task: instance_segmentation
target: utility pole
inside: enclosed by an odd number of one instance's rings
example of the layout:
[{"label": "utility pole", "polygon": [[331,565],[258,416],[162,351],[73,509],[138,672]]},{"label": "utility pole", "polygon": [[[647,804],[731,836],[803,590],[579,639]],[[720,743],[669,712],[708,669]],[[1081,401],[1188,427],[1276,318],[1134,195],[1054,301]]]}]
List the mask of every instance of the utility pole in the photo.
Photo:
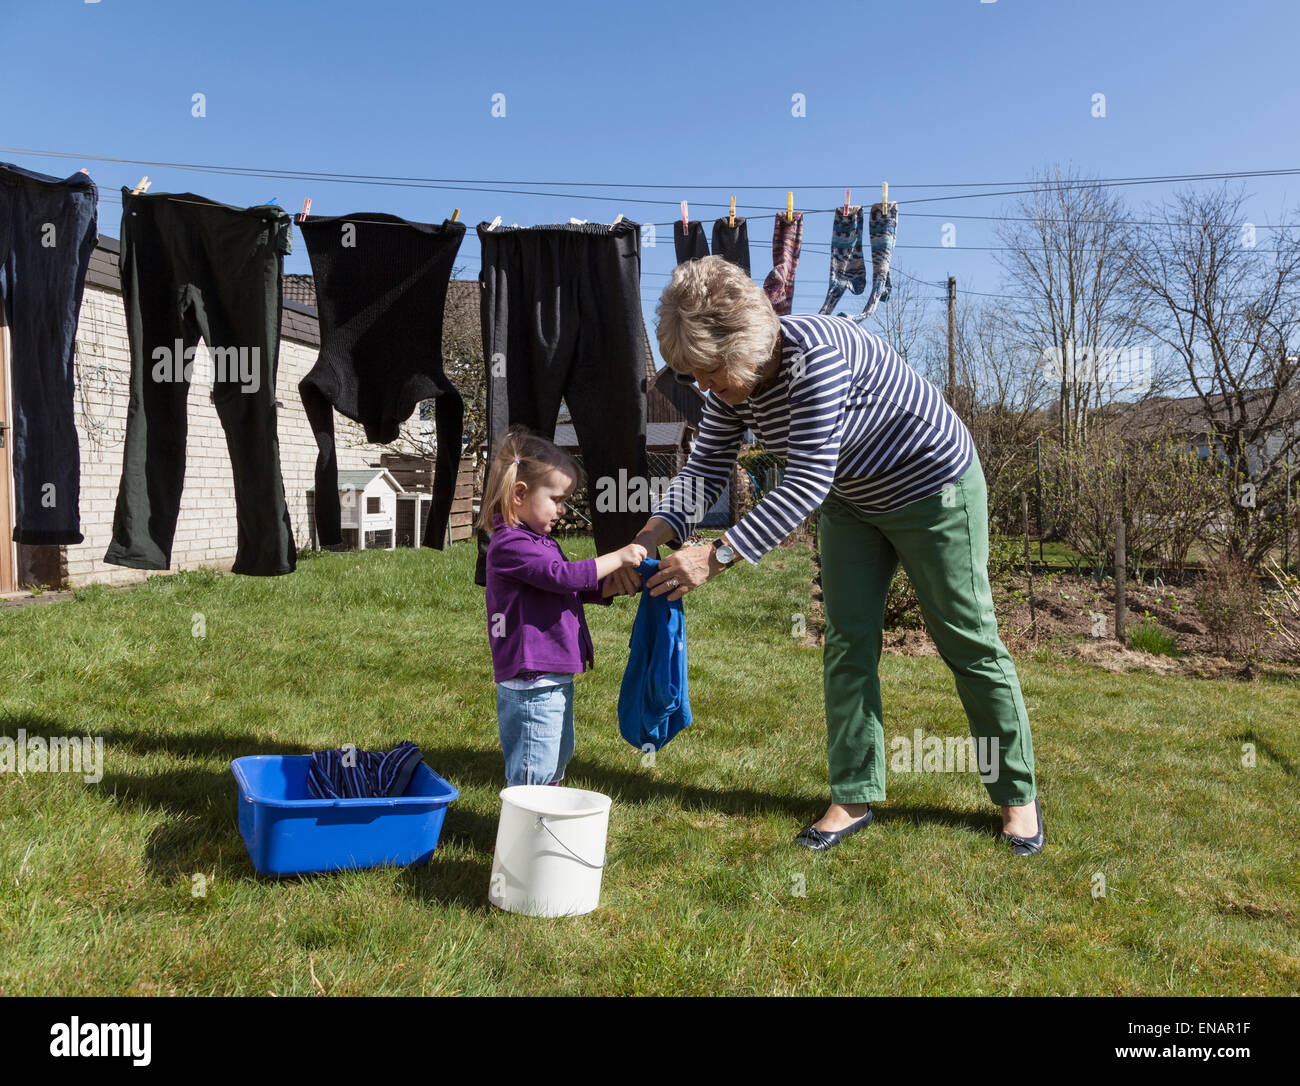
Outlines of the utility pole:
[{"label": "utility pole", "polygon": [[955,361],[955,277],[950,276],[947,280],[948,332],[948,378],[947,397],[950,405],[956,406],[955,396],[956,384]]}]

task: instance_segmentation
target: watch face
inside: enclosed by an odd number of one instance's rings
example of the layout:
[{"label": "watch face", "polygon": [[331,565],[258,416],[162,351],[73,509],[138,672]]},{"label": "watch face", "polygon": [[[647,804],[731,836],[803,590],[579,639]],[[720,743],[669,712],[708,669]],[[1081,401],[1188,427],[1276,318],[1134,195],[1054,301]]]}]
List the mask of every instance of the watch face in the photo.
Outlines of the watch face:
[{"label": "watch face", "polygon": [[735,553],[733,548],[725,544],[721,544],[716,549],[718,560],[723,564],[729,564],[735,559]]}]

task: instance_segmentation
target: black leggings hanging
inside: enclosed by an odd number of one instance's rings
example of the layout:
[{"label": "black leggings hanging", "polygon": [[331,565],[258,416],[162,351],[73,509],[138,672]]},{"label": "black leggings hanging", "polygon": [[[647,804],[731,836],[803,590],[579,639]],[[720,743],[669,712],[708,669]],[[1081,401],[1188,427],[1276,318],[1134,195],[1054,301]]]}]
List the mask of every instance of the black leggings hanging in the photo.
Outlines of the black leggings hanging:
[{"label": "black leggings hanging", "polygon": [[464,223],[448,221],[438,225],[411,222],[383,213],[361,213],[337,217],[309,216],[300,225],[312,264],[322,344],[317,363],[298,386],[319,449],[315,475],[315,507],[318,538],[323,547],[338,548],[342,543],[332,409],[363,425],[368,443],[392,443],[419,403],[433,398],[437,440],[432,506],[421,544],[442,550],[451,508],[462,447],[463,400],[443,371],[441,349],[445,303],[453,264],[466,229]]},{"label": "black leggings hanging", "polygon": [[[576,224],[490,229],[485,222],[477,228],[482,247],[482,331],[488,390],[488,438],[491,449],[512,424],[522,424],[553,440],[561,398],[568,406],[584,461],[597,553],[605,553],[628,544],[645,522],[650,508],[632,499],[601,502],[601,492],[629,496],[636,476],[649,483],[645,442],[647,365],[645,331],[640,302],[640,226],[626,219],[616,225]],[[475,583],[485,586],[488,533],[480,529]]]}]

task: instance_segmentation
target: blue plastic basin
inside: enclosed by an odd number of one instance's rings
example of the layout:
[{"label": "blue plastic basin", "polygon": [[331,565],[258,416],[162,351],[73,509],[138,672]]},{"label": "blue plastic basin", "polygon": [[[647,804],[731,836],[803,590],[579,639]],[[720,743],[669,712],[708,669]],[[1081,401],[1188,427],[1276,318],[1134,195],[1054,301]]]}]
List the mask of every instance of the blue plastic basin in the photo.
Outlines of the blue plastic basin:
[{"label": "blue plastic basin", "polygon": [[263,875],[288,875],[389,865],[404,866],[427,862],[435,851],[448,804],[458,798],[458,790],[421,762],[413,775],[405,796],[349,799],[314,799],[306,795],[310,755],[284,756],[266,755],[239,757],[230,763],[238,788],[238,826],[255,869]]}]

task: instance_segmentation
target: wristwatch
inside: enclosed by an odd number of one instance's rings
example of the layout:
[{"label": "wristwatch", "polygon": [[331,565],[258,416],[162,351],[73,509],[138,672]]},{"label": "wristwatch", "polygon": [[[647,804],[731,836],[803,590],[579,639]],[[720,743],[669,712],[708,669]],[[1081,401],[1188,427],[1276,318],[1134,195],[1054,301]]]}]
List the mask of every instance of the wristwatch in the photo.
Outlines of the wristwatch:
[{"label": "wristwatch", "polygon": [[712,540],[712,545],[715,551],[715,554],[720,564],[725,567],[731,565],[736,559],[736,553],[732,547],[726,543],[720,537]]}]

